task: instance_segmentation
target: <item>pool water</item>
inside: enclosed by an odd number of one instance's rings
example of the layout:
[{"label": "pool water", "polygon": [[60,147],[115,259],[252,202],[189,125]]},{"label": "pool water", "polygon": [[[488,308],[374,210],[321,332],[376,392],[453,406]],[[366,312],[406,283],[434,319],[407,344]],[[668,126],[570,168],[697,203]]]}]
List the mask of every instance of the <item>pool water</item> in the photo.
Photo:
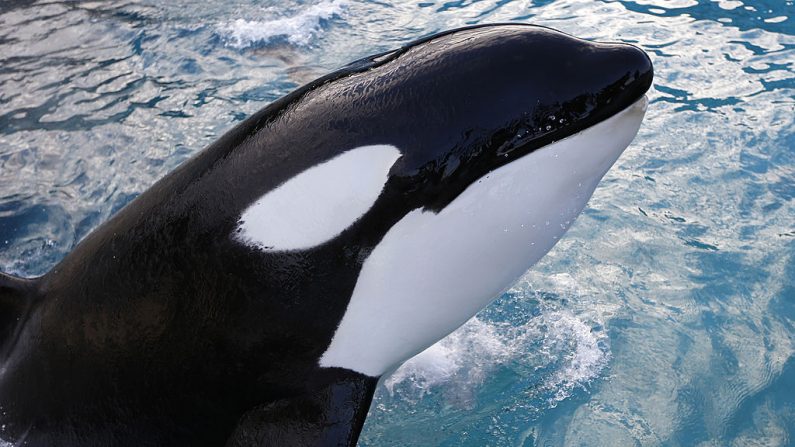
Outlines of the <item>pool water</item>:
[{"label": "pool water", "polygon": [[252,113],[304,83],[356,59],[449,28],[471,24],[514,21],[549,26],[587,39],[630,42],[644,48],[654,61],[656,75],[646,119],[637,138],[602,182],[582,215],[556,247],[508,292],[467,324],[384,379],[377,392],[359,446],[795,446],[795,7],[792,0],[481,1],[475,0],[409,2],[352,0],[159,2],[151,1],[34,2],[7,0],[0,4],[0,270],[26,276],[44,274],[90,231],[158,179]]}]

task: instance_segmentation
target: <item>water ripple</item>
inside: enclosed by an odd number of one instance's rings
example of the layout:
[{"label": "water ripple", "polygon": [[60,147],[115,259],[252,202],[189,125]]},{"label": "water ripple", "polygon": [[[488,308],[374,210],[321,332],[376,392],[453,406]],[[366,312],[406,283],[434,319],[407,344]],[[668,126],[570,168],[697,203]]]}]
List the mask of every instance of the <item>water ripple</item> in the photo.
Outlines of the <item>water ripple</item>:
[{"label": "water ripple", "polygon": [[688,0],[580,1],[429,1],[418,2],[315,0],[287,2],[210,0],[199,8],[183,2],[28,2],[6,1],[0,3],[0,263],[3,271],[25,275],[45,273],[86,234],[155,181],[245,117],[299,85],[359,57],[395,47],[443,29],[475,23],[518,21],[550,26],[585,38],[635,43],[650,52],[657,73],[647,118],[637,139],[606,178],[565,239],[508,294],[466,326],[396,372],[377,393],[360,445],[779,445],[792,444],[795,334],[795,21],[793,1]]}]

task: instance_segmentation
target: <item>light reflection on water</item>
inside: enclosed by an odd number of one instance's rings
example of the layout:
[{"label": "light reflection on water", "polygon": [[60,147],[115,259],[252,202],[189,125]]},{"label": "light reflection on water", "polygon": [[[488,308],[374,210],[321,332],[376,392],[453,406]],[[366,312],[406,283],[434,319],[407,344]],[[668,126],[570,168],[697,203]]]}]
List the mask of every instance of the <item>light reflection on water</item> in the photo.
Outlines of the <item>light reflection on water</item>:
[{"label": "light reflection on water", "polygon": [[0,9],[0,264],[3,271],[27,275],[43,274],[84,235],[159,178],[249,114],[300,85],[350,61],[447,28],[476,23],[518,21],[547,25],[588,39],[631,41],[650,52],[657,72],[647,118],[636,140],[609,174],[567,236],[512,291],[455,334],[397,371],[378,391],[360,445],[792,445],[795,422],[795,281],[795,8],[792,1],[485,1],[369,2],[322,0],[310,2],[147,2],[1,3]]}]

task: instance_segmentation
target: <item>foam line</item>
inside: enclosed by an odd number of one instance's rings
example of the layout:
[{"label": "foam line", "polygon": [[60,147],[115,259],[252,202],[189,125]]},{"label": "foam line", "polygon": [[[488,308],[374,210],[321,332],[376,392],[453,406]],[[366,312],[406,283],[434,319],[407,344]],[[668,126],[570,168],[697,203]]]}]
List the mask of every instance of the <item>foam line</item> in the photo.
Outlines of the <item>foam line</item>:
[{"label": "foam line", "polygon": [[240,49],[263,44],[282,39],[294,45],[305,46],[311,44],[318,34],[322,32],[324,22],[340,15],[345,9],[347,5],[347,0],[325,0],[305,8],[292,15],[286,16],[277,16],[274,10],[273,18],[261,20],[247,20],[242,18],[220,25],[217,30],[222,39],[231,47]]}]

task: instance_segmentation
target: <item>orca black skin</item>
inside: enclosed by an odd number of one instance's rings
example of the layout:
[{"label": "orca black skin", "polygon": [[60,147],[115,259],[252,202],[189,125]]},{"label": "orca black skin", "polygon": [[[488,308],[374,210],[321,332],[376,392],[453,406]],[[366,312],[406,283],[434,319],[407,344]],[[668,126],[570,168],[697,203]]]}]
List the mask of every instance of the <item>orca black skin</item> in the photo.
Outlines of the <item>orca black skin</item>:
[{"label": "orca black skin", "polygon": [[[508,24],[464,28],[425,38],[398,50],[362,59],[299,89],[262,109],[152,186],[78,244],[70,254],[44,276],[30,280],[0,275],[0,439],[30,446],[144,446],[355,445],[379,377],[340,367],[324,367],[319,364],[347,310],[363,264],[391,228],[413,210],[442,211],[471,184],[498,168],[613,117],[641,99],[652,82],[652,63],[642,51],[630,45],[590,43],[543,27]],[[239,240],[241,214],[260,198],[291,179],[350,150],[369,145],[391,145],[401,150],[379,194],[366,212],[331,239],[306,249],[271,250]]]}]

